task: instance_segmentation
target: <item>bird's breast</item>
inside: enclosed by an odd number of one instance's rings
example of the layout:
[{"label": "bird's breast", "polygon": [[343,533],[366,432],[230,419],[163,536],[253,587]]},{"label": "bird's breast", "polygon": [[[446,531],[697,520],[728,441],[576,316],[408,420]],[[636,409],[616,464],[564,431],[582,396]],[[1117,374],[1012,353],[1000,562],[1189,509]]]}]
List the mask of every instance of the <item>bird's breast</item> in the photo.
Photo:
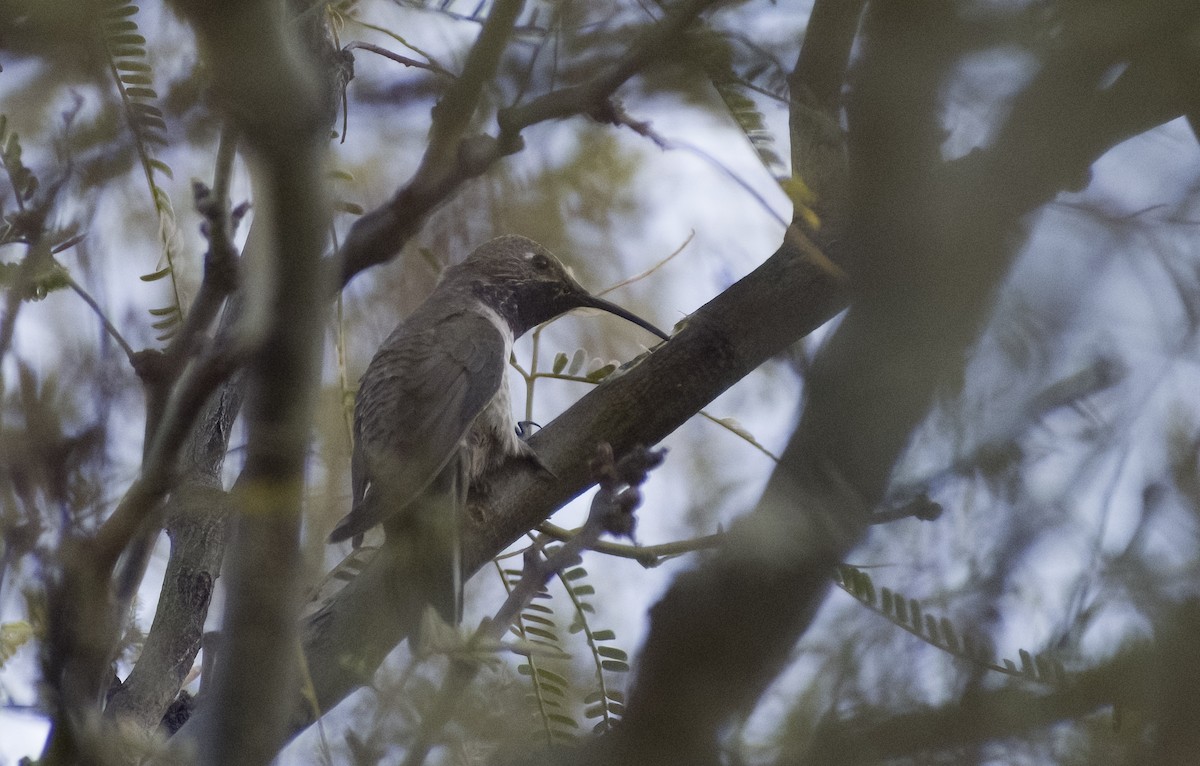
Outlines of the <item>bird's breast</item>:
[{"label": "bird's breast", "polygon": [[[510,457],[522,454],[522,444],[516,433],[516,424],[513,416],[509,385],[506,374],[501,377],[500,386],[473,423],[466,437],[469,477],[473,484],[486,474],[493,470]],[[489,307],[483,307],[482,313],[492,322],[504,339],[502,362],[507,366],[514,341],[514,336],[506,320]]]},{"label": "bird's breast", "polygon": [[467,436],[468,463],[471,483],[476,483],[485,475],[495,469],[508,458],[522,453],[522,445],[516,433],[516,424],[513,417],[508,383],[504,381],[497,392],[477,418]]}]

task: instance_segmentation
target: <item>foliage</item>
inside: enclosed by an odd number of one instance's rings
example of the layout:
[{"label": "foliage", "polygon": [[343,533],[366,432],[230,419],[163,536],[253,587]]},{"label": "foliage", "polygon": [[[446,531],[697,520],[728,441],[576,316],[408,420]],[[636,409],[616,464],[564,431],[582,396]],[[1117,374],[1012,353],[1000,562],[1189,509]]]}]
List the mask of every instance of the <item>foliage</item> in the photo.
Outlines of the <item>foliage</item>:
[{"label": "foliage", "polygon": [[136,3],[123,0],[106,0],[106,6],[100,15],[101,31],[111,76],[121,98],[127,123],[158,221],[164,267],[139,277],[148,283],[169,277],[173,301],[170,305],[149,310],[154,319],[151,327],[159,332],[158,341],[166,341],[172,337],[182,319],[183,309],[174,270],[177,229],[174,210],[169,194],[160,184],[160,177],[173,181],[173,172],[168,164],[155,156],[156,150],[167,144],[167,127],[163,113],[156,103],[159,97],[153,86],[154,76],[146,48],[146,39],[140,32],[135,17],[140,9]]},{"label": "foliage", "polygon": [[[802,241],[860,280],[853,298],[884,306],[875,337],[848,342],[837,325],[750,376],[672,437],[673,458],[646,488],[645,546],[607,541],[519,611],[512,644],[380,671],[368,726],[331,712],[320,735],[365,763],[391,758],[439,714],[440,690],[457,662],[486,669],[444,725],[445,759],[484,760],[535,730],[540,744],[566,747],[621,733],[647,605],[684,566],[707,572],[776,465],[826,449],[851,473],[890,449],[876,498],[869,489],[851,564],[821,566],[854,601],[776,601],[777,614],[740,622],[746,664],[792,606],[812,619],[782,679],[753,714],[724,730],[727,762],[803,762],[831,731],[862,726],[863,762],[1013,759],[1145,763],[1172,714],[1121,686],[1121,646],[1158,658],[1133,686],[1166,699],[1192,669],[1167,639],[1196,590],[1200,484],[1197,385],[1195,115],[1140,136],[1143,100],[1173,89],[1126,84],[1150,58],[1163,84],[1173,78],[1135,44],[1081,92],[1103,101],[1078,120],[1039,122],[1105,53],[1071,46],[1077,4],[943,4],[945,45],[913,45],[895,80],[873,90],[869,65],[879,48],[913,41],[854,28],[857,70],[835,88],[858,99],[830,120],[848,133],[858,229],[834,232],[810,208],[831,198],[821,179],[793,176],[778,128],[797,104],[788,91],[791,63],[811,30],[780,5],[733,4],[704,13],[585,109],[575,104],[502,137],[504,120],[541,96],[584,91],[630,57],[633,43],[684,4],[529,2],[461,125],[462,138],[505,140],[457,143],[429,170],[430,110],[471,78],[472,44],[504,2],[375,2],[325,4],[306,17],[326,21],[344,101],[322,193],[337,214],[328,235],[329,262],[398,218],[412,224],[383,247],[398,263],[344,275],[318,416],[303,496],[309,558],[326,570],[341,553],[318,547],[324,529],[345,511],[355,376],[393,325],[427,293],[439,270],[493,232],[522,231],[564,254],[590,288],[635,272],[620,300],[685,335],[723,332],[687,316],[760,264],[793,214],[808,225]],[[136,583],[153,545],[102,546],[128,506],[160,492],[129,528],[167,523],[173,551],[204,536],[169,492],[183,478],[223,497],[250,450],[234,417],[241,400],[219,381],[279,350],[243,345],[268,311],[262,257],[236,228],[259,158],[214,159],[213,138],[236,144],[234,124],[188,22],[158,3],[100,0],[74,8],[54,1],[18,17],[0,2],[5,114],[0,116],[0,248],[0,395],[0,672],[21,673],[21,647],[47,649],[68,631],[43,596],[71,570],[106,560]],[[585,392],[611,390],[661,350],[595,322],[573,320],[538,329],[513,350],[526,421],[562,411]],[[900,745],[883,731],[930,712],[969,714],[967,698],[991,692],[1029,695],[1054,713],[1007,730],[983,716],[956,727],[912,726]],[[128,691],[131,666],[155,647],[130,619],[138,590],[114,575],[109,597],[119,625],[96,700]],[[1067,129],[1099,180],[1087,188],[1037,175],[1055,162],[1020,163]],[[302,617],[316,631],[379,549],[356,550]],[[161,602],[191,584],[198,638],[221,564],[172,569]],[[752,351],[719,343],[670,389],[686,397],[694,380],[728,373]],[[223,247],[233,252],[225,288],[243,295],[244,322],[219,320],[210,268]],[[816,522],[801,535],[785,525],[758,541],[759,564],[781,547],[820,537]],[[175,208],[191,176],[213,173],[212,209]],[[203,425],[172,441],[170,407],[184,400]],[[1038,78],[1064,67],[1062,50],[1076,57],[1049,97],[1025,102]],[[50,677],[40,705],[62,721],[66,683]],[[809,441],[783,449],[803,390]],[[947,510],[937,522],[905,517],[915,496]],[[721,646],[700,626],[695,663],[715,661]],[[1119,755],[1103,755],[1112,710],[1122,716]],[[765,326],[788,307],[773,305],[728,324]],[[570,533],[543,526],[533,545],[553,552]],[[34,701],[35,680],[4,677],[5,692]],[[650,419],[663,400],[632,401],[624,420]],[[1060,714],[1053,703],[1098,689],[1084,704]],[[506,566],[495,559],[505,591],[523,576]],[[706,509],[694,525],[679,511],[690,500]],[[159,446],[170,443],[163,472],[150,471]],[[807,524],[807,495],[788,507]],[[861,301],[841,323],[861,328]],[[1179,110],[1155,100],[1154,121]],[[165,685],[192,683],[187,666]],[[908,385],[933,377],[928,397]],[[739,439],[712,439],[712,423]]]}]

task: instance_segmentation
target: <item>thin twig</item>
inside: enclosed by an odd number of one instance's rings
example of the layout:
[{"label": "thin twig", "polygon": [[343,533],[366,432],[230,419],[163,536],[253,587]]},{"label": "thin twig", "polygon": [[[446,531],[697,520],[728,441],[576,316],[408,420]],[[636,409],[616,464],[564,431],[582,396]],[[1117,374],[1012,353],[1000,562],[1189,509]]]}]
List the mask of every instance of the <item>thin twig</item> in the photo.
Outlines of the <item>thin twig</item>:
[{"label": "thin twig", "polygon": [[[646,568],[654,568],[668,559],[688,553],[715,548],[720,545],[725,538],[724,532],[699,537],[654,545],[643,546],[620,543],[604,540],[597,541],[588,548],[598,553],[636,561]],[[537,527],[540,533],[561,542],[566,542],[574,538],[581,530],[569,530],[548,522],[544,522]]]},{"label": "thin twig", "polygon": [[345,46],[343,50],[349,51],[357,49],[365,50],[387,58],[408,67],[423,69],[455,80],[456,75],[437,64],[422,62],[396,53],[377,45],[361,41],[353,41]]},{"label": "thin twig", "polygon": [[760,192],[730,168],[708,152],[688,142],[666,138],[654,130],[648,121],[640,121],[633,119],[620,105],[610,101],[600,115],[604,121],[617,125],[622,125],[629,128],[639,135],[649,139],[665,151],[677,150],[693,154],[730,179],[752,197],[764,211],[786,229],[789,224],[770,205]]},{"label": "thin twig", "polygon": [[392,39],[401,45],[424,57],[435,71],[442,72],[454,78],[454,74],[438,63],[434,56],[409,42],[399,35],[383,27],[366,22],[354,16],[345,17],[366,29],[380,33]]},{"label": "thin twig", "polygon": [[703,409],[698,414],[704,417],[715,424],[729,431],[750,444],[769,458],[776,463],[780,463],[780,458],[769,450],[755,439],[747,432],[743,432],[729,424],[726,420],[717,418]]},{"label": "thin twig", "polygon": [[118,330],[112,323],[94,298],[68,274],[64,272],[64,276],[68,285],[92,310],[101,322],[107,332],[120,347],[132,365],[134,361],[134,351],[128,342],[123,337]]},{"label": "thin twig", "polygon": [[640,273],[622,280],[595,294],[599,297],[601,297],[620,288],[639,281],[651,275],[669,262],[681,253],[682,253],[695,237],[695,230],[693,229],[681,245],[674,251],[654,264],[646,270]]}]

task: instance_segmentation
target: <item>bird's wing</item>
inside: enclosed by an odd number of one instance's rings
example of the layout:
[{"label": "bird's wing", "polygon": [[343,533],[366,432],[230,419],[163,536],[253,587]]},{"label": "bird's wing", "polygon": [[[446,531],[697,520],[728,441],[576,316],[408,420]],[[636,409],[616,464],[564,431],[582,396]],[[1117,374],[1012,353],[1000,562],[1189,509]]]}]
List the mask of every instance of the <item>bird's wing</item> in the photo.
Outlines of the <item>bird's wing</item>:
[{"label": "bird's wing", "polygon": [[408,504],[434,480],[451,457],[473,422],[499,389],[505,370],[504,337],[488,318],[468,311],[446,317],[438,326],[415,334],[402,327],[390,337],[372,360],[360,383],[355,410],[355,448],[352,460],[353,508],[329,536],[331,541],[345,540],[368,530]]}]

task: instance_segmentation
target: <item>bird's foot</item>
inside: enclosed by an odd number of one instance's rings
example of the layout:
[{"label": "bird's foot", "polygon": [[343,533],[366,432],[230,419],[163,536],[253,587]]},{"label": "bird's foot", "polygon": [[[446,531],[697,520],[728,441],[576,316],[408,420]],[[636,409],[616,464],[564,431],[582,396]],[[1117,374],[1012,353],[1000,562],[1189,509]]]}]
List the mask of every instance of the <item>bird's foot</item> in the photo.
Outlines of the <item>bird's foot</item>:
[{"label": "bird's foot", "polygon": [[525,441],[532,433],[530,426],[537,426],[530,421],[523,421],[517,424],[517,430],[521,452],[520,456],[531,463],[539,470],[548,476],[552,480],[557,481],[559,477],[553,472],[541,458],[539,454]]},{"label": "bird's foot", "polygon": [[533,421],[524,420],[516,423],[515,430],[517,437],[523,442],[528,440],[536,431],[541,429],[540,425]]}]

